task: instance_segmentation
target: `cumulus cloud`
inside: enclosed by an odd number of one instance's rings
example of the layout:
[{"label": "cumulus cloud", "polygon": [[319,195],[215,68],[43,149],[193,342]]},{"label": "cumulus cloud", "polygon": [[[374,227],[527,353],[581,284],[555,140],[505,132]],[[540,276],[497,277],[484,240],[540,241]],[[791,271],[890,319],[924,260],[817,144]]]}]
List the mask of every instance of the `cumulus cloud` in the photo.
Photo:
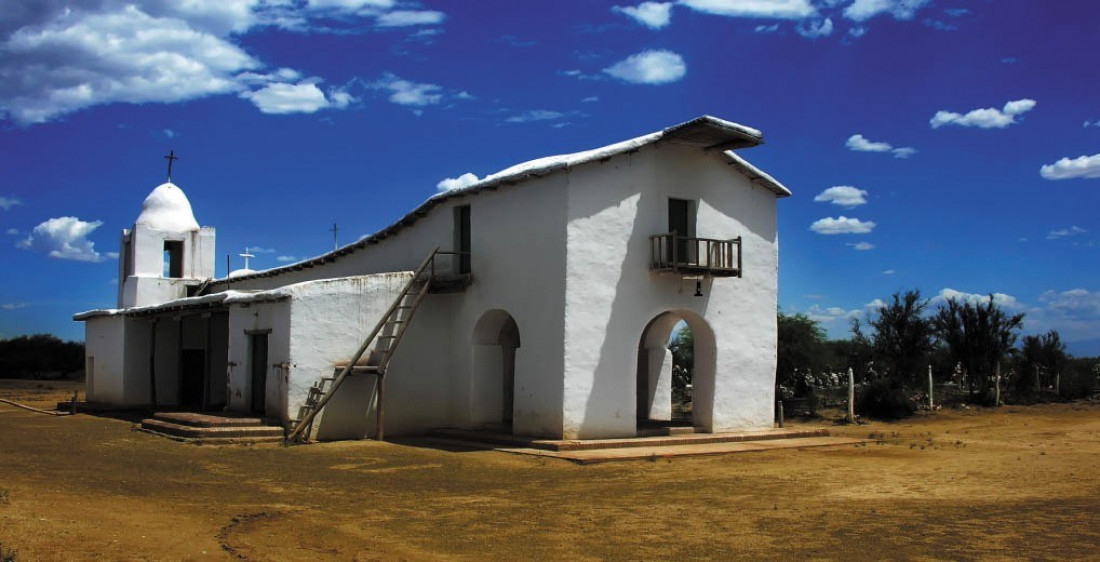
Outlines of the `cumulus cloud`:
[{"label": "cumulus cloud", "polygon": [[862,22],[882,14],[891,14],[895,19],[908,20],[913,18],[917,10],[928,4],[929,0],[856,0],[843,10],[843,15],[847,18],[855,21]]},{"label": "cumulus cloud", "polygon": [[436,25],[440,24],[445,20],[446,16],[443,12],[435,11],[396,10],[382,14],[376,20],[376,24],[381,27],[403,27],[427,25]]},{"label": "cumulus cloud", "polygon": [[1076,236],[1084,234],[1089,231],[1085,229],[1077,226],[1072,226],[1068,228],[1052,230],[1046,237],[1048,240],[1052,240]]},{"label": "cumulus cloud", "polygon": [[1036,107],[1036,101],[1029,99],[1021,99],[1007,102],[1001,110],[990,108],[976,109],[964,114],[943,110],[938,111],[930,120],[931,128],[938,128],[947,125],[955,125],[965,127],[992,128],[1004,128],[1018,122],[1016,118]]},{"label": "cumulus cloud", "polygon": [[762,18],[791,19],[802,19],[815,15],[817,11],[809,0],[679,0],[679,4],[687,7],[693,10],[709,14],[731,17]]},{"label": "cumulus cloud", "polygon": [[820,219],[811,224],[810,229],[814,232],[825,235],[846,234],[863,234],[870,233],[877,224],[871,221],[862,221],[856,218],[849,218],[842,216],[836,218],[828,217]]},{"label": "cumulus cloud", "polygon": [[831,35],[833,28],[833,24],[830,18],[825,18],[824,20],[816,22],[812,21],[805,21],[796,26],[796,32],[800,35],[807,38],[814,39]]},{"label": "cumulus cloud", "polygon": [[1010,295],[1002,293],[990,293],[982,294],[970,293],[959,291],[949,288],[944,288],[934,297],[930,300],[930,304],[934,306],[941,306],[947,303],[948,300],[954,300],[961,303],[967,302],[973,305],[981,305],[988,302],[991,296],[995,304],[1002,308],[1010,310],[1022,309],[1023,305],[1014,297]]},{"label": "cumulus cloud", "polygon": [[1081,156],[1075,159],[1063,158],[1050,165],[1043,165],[1040,170],[1040,175],[1044,178],[1050,180],[1057,180],[1081,178],[1100,178],[1100,153],[1089,156]]},{"label": "cumulus cloud", "polygon": [[321,79],[302,81],[298,72],[288,69],[264,73],[266,65],[241,47],[241,37],[254,30],[273,26],[292,31],[363,33],[363,19],[373,19],[377,27],[386,28],[440,24],[446,15],[436,11],[395,10],[395,0],[253,0],[116,2],[102,0],[77,2],[39,2],[32,8],[4,11],[0,23],[0,116],[25,126],[46,122],[94,106],[115,103],[175,103],[217,95],[239,95],[267,113],[313,112],[322,109],[345,107],[355,99],[345,91],[321,92],[316,85]]},{"label": "cumulus cloud", "polygon": [[882,271],[882,274],[885,275],[894,275],[896,272],[896,270],[892,269],[889,269]]},{"label": "cumulus cloud", "polygon": [[13,207],[22,204],[21,200],[13,197],[8,197],[0,196],[0,209],[9,210]]},{"label": "cumulus cloud", "polygon": [[603,70],[612,77],[631,83],[659,85],[679,81],[686,73],[686,64],[681,56],[668,50],[647,50],[631,56]]},{"label": "cumulus cloud", "polygon": [[867,251],[875,249],[876,247],[873,243],[865,242],[851,243],[847,243],[846,245],[851,247],[855,250],[860,251]]},{"label": "cumulus cloud", "polygon": [[256,91],[242,92],[241,97],[249,100],[263,113],[271,114],[314,113],[323,109],[336,109],[345,108],[356,99],[345,91],[339,90],[331,90],[327,96],[313,81],[304,81],[296,84],[284,83],[272,83]]},{"label": "cumulus cloud", "polygon": [[1082,123],[1084,128],[1096,127],[1100,127],[1100,120],[1090,122],[1090,121],[1086,120]]},{"label": "cumulus cloud", "polygon": [[283,263],[287,263],[297,261],[297,259],[295,256],[285,255],[280,255],[275,258],[277,262]]},{"label": "cumulus cloud", "polygon": [[848,138],[845,145],[849,150],[864,152],[885,152],[892,153],[895,158],[907,158],[916,153],[916,149],[908,147],[904,147],[894,148],[890,143],[870,141],[861,134],[855,134]]},{"label": "cumulus cloud", "polygon": [[439,104],[443,100],[444,92],[440,86],[426,83],[417,83],[402,79],[388,72],[370,87],[390,92],[389,101],[399,105],[410,106],[423,106]]},{"label": "cumulus cloud", "polygon": [[753,29],[757,33],[776,33],[779,29],[779,24],[773,24],[771,25],[758,25]]},{"label": "cumulus cloud", "polygon": [[647,1],[635,6],[614,6],[612,10],[626,15],[634,20],[638,23],[651,29],[660,29],[670,24],[671,14],[672,2],[657,2]]},{"label": "cumulus cloud", "polygon": [[51,258],[88,262],[100,262],[104,259],[94,248],[94,243],[86,238],[101,225],[102,221],[87,222],[70,216],[49,219],[37,225],[27,237],[16,244],[18,248],[47,253]]},{"label": "cumulus cloud", "polygon": [[835,186],[826,189],[814,198],[814,202],[827,202],[847,208],[859,206],[867,203],[865,197],[869,192],[852,186]]},{"label": "cumulus cloud", "polygon": [[42,21],[19,27],[3,39],[0,48],[5,54],[0,59],[0,110],[20,124],[41,123],[78,110],[106,103],[176,102],[212,95],[238,91],[242,87],[233,79],[236,73],[261,66],[259,62],[225,38],[240,26],[247,27],[250,11],[238,2],[227,2],[222,12],[211,2],[206,12],[184,12],[185,8],[158,10],[146,6],[146,11],[132,4],[111,10],[85,11],[78,9],[55,10]]},{"label": "cumulus cloud", "polygon": [[447,178],[441,181],[437,185],[438,192],[443,192],[465,188],[476,183],[481,180],[474,173],[465,173],[455,178]]}]

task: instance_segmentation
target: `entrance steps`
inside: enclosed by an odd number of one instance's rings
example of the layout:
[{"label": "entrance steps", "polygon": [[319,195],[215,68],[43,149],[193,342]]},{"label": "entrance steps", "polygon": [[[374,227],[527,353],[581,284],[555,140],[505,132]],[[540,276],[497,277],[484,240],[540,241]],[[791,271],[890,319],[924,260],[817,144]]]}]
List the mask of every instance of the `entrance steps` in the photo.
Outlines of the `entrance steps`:
[{"label": "entrance steps", "polygon": [[152,418],[145,419],[134,429],[176,440],[201,444],[220,444],[270,442],[281,442],[284,437],[284,430],[282,426],[266,424],[263,419],[252,417],[243,417],[186,412],[159,412]]},{"label": "entrance steps", "polygon": [[[444,439],[509,447],[519,447],[550,451],[572,451],[713,444],[793,439],[830,436],[827,429],[771,429],[752,431],[721,433],[695,433],[692,427],[674,427],[651,430],[659,433],[628,438],[574,440],[553,440],[513,435],[488,431],[444,428],[431,430],[426,435],[431,438]],[[676,431],[669,435],[668,430]]]}]

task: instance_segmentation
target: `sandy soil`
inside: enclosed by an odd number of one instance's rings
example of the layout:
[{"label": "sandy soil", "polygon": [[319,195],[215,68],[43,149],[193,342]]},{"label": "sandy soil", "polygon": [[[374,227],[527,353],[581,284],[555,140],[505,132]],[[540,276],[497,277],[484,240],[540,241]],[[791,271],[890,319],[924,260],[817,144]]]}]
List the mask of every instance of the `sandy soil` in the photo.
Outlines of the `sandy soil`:
[{"label": "sandy soil", "polygon": [[[483,451],[440,450],[406,443],[347,442],[304,446],[194,446],[133,432],[129,420],[93,416],[51,417],[0,405],[0,546],[17,550],[16,560],[658,560],[662,559],[915,560],[1100,559],[1100,404],[1078,404],[942,412],[902,422],[831,428],[835,434],[873,439],[859,446],[580,466],[563,461]],[[41,406],[72,395],[69,388],[16,388],[0,380],[0,397],[16,397]]]}]

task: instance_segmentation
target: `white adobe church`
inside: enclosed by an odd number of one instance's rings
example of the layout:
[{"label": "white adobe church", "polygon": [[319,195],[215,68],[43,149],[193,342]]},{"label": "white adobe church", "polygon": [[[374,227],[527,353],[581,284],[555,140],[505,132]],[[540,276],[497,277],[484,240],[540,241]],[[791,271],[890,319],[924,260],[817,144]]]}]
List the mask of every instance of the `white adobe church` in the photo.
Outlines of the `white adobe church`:
[{"label": "white adobe church", "polygon": [[466,188],[437,194],[382,231],[315,258],[264,271],[238,271],[214,280],[214,228],[199,226],[186,195],[170,181],[153,189],[132,228],[122,231],[117,308],[84,312],[73,317],[86,323],[87,401],[113,406],[253,413],[280,421],[293,435],[326,440],[377,436],[421,433],[435,427],[482,428],[556,439],[634,437],[642,426],[671,418],[671,330],[682,319],[695,335],[692,425],[704,432],[770,428],[774,413],[778,248],[775,204],[789,189],[733,152],[763,143],[760,131],[708,115],[650,134],[594,150],[530,161],[493,174]]}]

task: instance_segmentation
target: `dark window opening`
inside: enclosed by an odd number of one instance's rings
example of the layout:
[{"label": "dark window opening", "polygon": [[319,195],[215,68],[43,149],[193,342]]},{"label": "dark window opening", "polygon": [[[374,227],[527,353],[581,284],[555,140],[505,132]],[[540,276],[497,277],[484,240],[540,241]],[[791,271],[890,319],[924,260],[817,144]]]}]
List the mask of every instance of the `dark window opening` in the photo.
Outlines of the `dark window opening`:
[{"label": "dark window opening", "polygon": [[455,223],[454,238],[455,249],[459,253],[457,262],[459,274],[467,274],[471,272],[471,218],[469,205],[454,207],[454,219]]},{"label": "dark window opening", "polygon": [[171,278],[183,278],[183,241],[164,241],[164,260],[165,276]]}]

